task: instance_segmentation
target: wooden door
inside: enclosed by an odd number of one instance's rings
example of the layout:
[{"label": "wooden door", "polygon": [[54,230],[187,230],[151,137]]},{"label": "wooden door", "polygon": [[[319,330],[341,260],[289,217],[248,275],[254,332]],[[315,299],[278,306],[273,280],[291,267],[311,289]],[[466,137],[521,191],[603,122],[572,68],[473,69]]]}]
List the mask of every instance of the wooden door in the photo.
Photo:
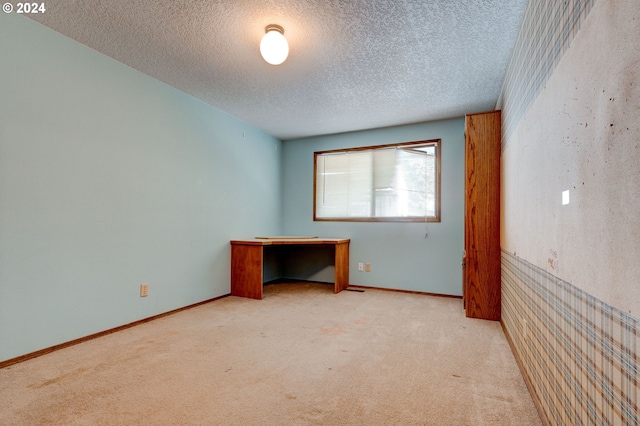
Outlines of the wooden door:
[{"label": "wooden door", "polygon": [[500,265],[501,261],[500,244],[500,163],[501,137],[501,115],[500,110],[486,113],[467,115],[465,126],[465,251],[463,261],[463,293],[464,305],[467,317],[495,320],[500,320]]}]

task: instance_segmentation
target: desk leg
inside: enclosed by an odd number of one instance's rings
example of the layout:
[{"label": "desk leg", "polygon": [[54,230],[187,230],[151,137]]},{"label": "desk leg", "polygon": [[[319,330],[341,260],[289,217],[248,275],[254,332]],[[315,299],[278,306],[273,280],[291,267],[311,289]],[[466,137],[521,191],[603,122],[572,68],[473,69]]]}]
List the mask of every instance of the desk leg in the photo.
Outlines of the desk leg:
[{"label": "desk leg", "polygon": [[338,293],[347,288],[349,284],[349,243],[335,244],[335,266],[334,289],[334,293]]},{"label": "desk leg", "polygon": [[262,299],[263,295],[263,247],[260,245],[240,245],[232,244],[231,263],[231,294],[235,296],[258,299]]}]

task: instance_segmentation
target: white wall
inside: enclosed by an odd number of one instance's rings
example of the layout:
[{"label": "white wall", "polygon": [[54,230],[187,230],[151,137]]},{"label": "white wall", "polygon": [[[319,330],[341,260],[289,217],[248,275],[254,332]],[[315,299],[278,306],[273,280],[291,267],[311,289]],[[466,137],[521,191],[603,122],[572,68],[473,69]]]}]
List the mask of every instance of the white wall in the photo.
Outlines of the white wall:
[{"label": "white wall", "polygon": [[[510,137],[503,154],[502,187],[502,248],[544,269],[610,305],[636,317],[640,317],[640,191],[640,10],[637,0],[598,0],[579,31],[571,46],[563,56],[546,85]],[[570,205],[561,205],[561,192],[570,190]]]}]

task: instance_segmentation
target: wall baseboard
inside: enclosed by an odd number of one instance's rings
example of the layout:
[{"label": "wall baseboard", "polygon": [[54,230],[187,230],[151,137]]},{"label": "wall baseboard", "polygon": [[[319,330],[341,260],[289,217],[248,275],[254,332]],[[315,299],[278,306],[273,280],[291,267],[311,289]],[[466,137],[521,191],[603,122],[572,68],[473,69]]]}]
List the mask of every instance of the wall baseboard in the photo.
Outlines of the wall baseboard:
[{"label": "wall baseboard", "polygon": [[217,297],[159,314],[110,329],[86,336],[63,343],[13,358],[4,361],[0,361],[0,369],[44,355],[62,349],[117,332],[170,315],[205,304],[230,296],[230,294],[226,294],[221,296]]},{"label": "wall baseboard", "polygon": [[[397,292],[412,294],[426,295],[431,296],[451,298],[462,299],[462,296],[442,294],[438,293],[425,292],[409,290],[395,289],[389,288],[368,286],[356,285],[350,284],[347,288],[347,290],[352,289],[352,290],[359,289],[364,290],[368,289],[375,290],[379,290]],[[279,278],[266,282],[262,285],[270,285],[282,283],[294,283],[298,282],[303,283],[310,283],[325,284],[333,286],[333,282],[316,281],[308,280],[297,279],[287,278]]]},{"label": "wall baseboard", "polygon": [[[205,304],[230,296],[230,294],[226,294],[221,296],[156,315],[127,324],[103,331],[76,339],[46,348],[0,362],[0,369],[35,358],[45,355],[52,352],[72,346],[126,329],[173,314]],[[462,296],[425,292],[406,290],[367,286],[355,285],[349,285],[348,288],[365,290],[367,289],[388,291],[423,295],[450,298],[462,299]],[[276,281],[283,282],[282,280],[275,280],[268,284],[275,284]],[[510,346],[511,342],[507,336]],[[300,280],[289,280],[292,281],[302,281]],[[528,382],[527,386],[531,389]]]},{"label": "wall baseboard", "polygon": [[368,289],[388,291],[404,293],[413,294],[441,297],[450,298],[462,299],[462,296],[442,294],[438,293],[425,292],[408,290],[396,289],[369,286],[355,285],[350,284],[347,288],[347,291],[349,288],[356,289]]}]

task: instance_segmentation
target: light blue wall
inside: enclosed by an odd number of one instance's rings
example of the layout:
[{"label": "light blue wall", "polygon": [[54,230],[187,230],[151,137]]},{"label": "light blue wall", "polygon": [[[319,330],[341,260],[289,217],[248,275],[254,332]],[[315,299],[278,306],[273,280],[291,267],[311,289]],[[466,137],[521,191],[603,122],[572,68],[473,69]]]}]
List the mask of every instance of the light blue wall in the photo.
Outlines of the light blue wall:
[{"label": "light blue wall", "polygon": [[[19,15],[0,14],[0,361],[1,361],[230,292],[230,239],[281,233],[281,142],[220,111]],[[149,297],[138,297],[140,283],[150,283]]]},{"label": "light blue wall", "polygon": [[[462,295],[462,278],[460,265],[464,234],[464,118],[442,121],[287,141],[283,143],[283,160],[284,196],[283,205],[284,231],[286,235],[316,235],[324,237],[343,237],[351,239],[350,252],[350,284],[455,295]],[[432,139],[442,139],[441,180],[441,223],[376,223],[354,222],[313,222],[313,153],[316,151]],[[331,282],[333,278],[333,268],[327,267],[312,274],[301,275],[295,264],[290,270],[295,277]],[[371,263],[372,272],[357,272],[357,262]],[[296,264],[309,263],[309,259],[298,259]],[[427,229],[429,238],[424,238]]]}]

